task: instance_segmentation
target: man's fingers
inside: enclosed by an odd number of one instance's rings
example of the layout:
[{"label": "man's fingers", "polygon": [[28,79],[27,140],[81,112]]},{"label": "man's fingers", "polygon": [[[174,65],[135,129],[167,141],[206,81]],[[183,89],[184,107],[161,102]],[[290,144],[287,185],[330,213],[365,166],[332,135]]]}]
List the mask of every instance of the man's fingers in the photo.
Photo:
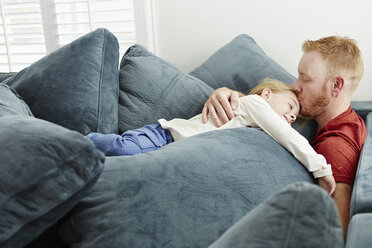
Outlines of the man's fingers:
[{"label": "man's fingers", "polygon": [[232,110],[236,110],[238,104],[239,98],[239,93],[235,91],[232,91],[231,93],[230,102]]},{"label": "man's fingers", "polygon": [[329,195],[332,197],[334,197],[335,190],[336,188],[336,184],[335,183],[331,185],[331,189]]},{"label": "man's fingers", "polygon": [[210,118],[212,118],[212,120],[216,127],[220,127],[221,125],[221,123],[218,117],[214,107],[212,106],[214,105],[210,105],[208,109]]},{"label": "man's fingers", "polygon": [[205,104],[202,111],[202,121],[204,124],[207,123],[208,117],[208,107],[205,105],[207,104]]},{"label": "man's fingers", "polygon": [[237,107],[239,99],[239,93],[231,90],[227,88],[223,87],[216,90],[212,94],[204,105],[202,112],[202,122],[205,123],[208,121],[208,118],[212,118],[213,123],[218,127],[226,123],[230,120],[235,117],[234,111]]},{"label": "man's fingers", "polygon": [[232,108],[228,98],[225,96],[217,96],[213,105],[215,106],[218,116],[222,122],[223,123],[225,124],[235,116]]}]

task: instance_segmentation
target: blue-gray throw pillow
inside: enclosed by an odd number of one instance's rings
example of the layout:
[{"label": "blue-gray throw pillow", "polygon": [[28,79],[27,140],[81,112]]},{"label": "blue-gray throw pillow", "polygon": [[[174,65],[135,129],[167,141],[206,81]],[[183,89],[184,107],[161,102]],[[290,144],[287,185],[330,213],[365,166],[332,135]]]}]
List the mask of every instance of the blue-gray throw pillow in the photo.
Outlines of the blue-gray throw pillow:
[{"label": "blue-gray throw pillow", "polygon": [[4,80],[4,82],[14,88],[21,96],[29,106],[33,113],[37,117],[86,134],[90,132],[113,133],[117,132],[118,114],[118,62],[119,56],[118,43],[116,37],[106,29],[98,29],[62,47],[14,75]]},{"label": "blue-gray throw pillow", "polygon": [[33,115],[27,104],[22,100],[16,91],[11,88],[7,85],[2,83],[0,83],[0,117],[6,115],[20,115],[33,116]]},{"label": "blue-gray throw pillow", "polygon": [[1,82],[6,79],[14,75],[15,74],[17,73],[13,72],[7,72],[9,73],[5,72],[0,72],[0,82]]},{"label": "blue-gray throw pillow", "polygon": [[252,37],[246,34],[241,34],[210,56],[204,63],[193,70],[190,74],[203,81],[214,89],[225,86],[231,89],[240,91],[246,93],[255,86],[263,79],[269,77],[277,79],[287,83],[295,83],[295,78],[276,62],[268,56],[265,53]]},{"label": "blue-gray throw pillow", "polygon": [[0,189],[0,247],[23,247],[30,242],[69,211],[82,197],[87,190],[93,185],[103,168],[105,156],[95,148],[93,144],[81,134],[67,129],[49,122],[31,117],[18,115],[0,116],[0,156],[1,160]]},{"label": "blue-gray throw pillow", "polygon": [[172,143],[156,151],[128,157],[107,157],[104,171],[95,185],[59,226],[62,238],[65,242],[83,247],[129,247],[133,248],[152,247],[170,247],[174,248],[187,247],[206,247],[215,241],[230,227],[251,210],[271,195],[291,183],[302,181],[313,183],[313,178],[301,164],[289,153],[269,136],[259,129],[245,127],[241,128],[219,130],[205,133]]},{"label": "blue-gray throw pillow", "polygon": [[[210,86],[215,89],[222,87],[227,87],[234,90],[240,91],[246,94],[265,78],[274,78],[289,84],[293,84],[296,79],[280,65],[266,54],[253,38],[246,34],[240,34],[227,44],[218,50],[199,66],[189,73],[191,75],[201,80]],[[310,141],[315,134],[317,129],[316,121],[299,118],[292,126],[297,130],[306,138]]]},{"label": "blue-gray throw pillow", "polygon": [[183,73],[178,69],[166,61],[149,52],[143,47],[139,45],[134,45],[127,50],[120,63],[119,78],[120,89],[119,100],[119,132],[121,133],[127,130],[141,127],[148,124],[157,123],[157,120],[161,118],[169,119],[176,118],[189,118],[200,113],[205,102],[213,90],[207,85],[201,81],[193,77]]},{"label": "blue-gray throw pillow", "polygon": [[338,211],[334,202],[323,189],[315,185],[304,183],[294,183],[269,198],[255,208],[230,228],[217,240],[209,247],[212,248],[256,248],[260,247],[271,248],[295,248],[299,247],[306,248],[344,248],[343,234],[339,219]]}]

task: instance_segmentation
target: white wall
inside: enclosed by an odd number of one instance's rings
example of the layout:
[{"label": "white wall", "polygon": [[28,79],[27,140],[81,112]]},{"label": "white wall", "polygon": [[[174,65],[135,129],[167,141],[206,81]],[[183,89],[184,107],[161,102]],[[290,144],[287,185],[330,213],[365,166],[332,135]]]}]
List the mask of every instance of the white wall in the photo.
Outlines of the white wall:
[{"label": "white wall", "polygon": [[372,101],[372,46],[372,1],[362,0],[316,0],[310,1],[304,0],[159,0],[154,0],[155,36],[156,54],[172,63],[187,73],[200,64],[209,56],[219,48],[230,41],[238,34],[245,33],[251,35],[267,54],[280,64],[293,75],[297,77],[297,65],[302,55],[301,46],[302,42],[307,39],[317,39],[325,36],[334,35],[348,36],[357,40],[363,55],[365,66],[365,74],[357,90],[353,96],[353,100],[365,100]]}]

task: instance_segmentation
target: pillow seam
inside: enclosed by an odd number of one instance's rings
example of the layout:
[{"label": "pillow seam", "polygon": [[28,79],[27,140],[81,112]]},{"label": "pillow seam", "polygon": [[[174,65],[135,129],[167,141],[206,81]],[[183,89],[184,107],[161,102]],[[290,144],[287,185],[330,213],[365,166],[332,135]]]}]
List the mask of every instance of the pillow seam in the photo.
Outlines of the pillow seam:
[{"label": "pillow seam", "polygon": [[160,108],[161,104],[165,101],[166,97],[168,96],[170,92],[174,87],[181,77],[185,75],[182,74],[180,74],[176,76],[172,81],[166,88],[164,91],[164,92],[160,97],[158,102],[157,103],[155,108],[154,109],[153,114],[148,117],[145,122],[146,123],[148,123],[157,113]]},{"label": "pillow seam", "polygon": [[102,96],[102,91],[103,77],[104,69],[105,53],[106,37],[107,33],[105,28],[103,31],[104,32],[103,35],[102,51],[101,60],[101,69],[99,81],[99,88],[98,97],[99,99],[97,109],[97,118],[96,129],[99,133],[100,131],[100,124],[101,114]]},{"label": "pillow seam", "polygon": [[[214,83],[219,83],[217,81],[213,76],[207,69],[203,63],[201,66],[201,70],[202,68],[203,70],[210,79],[214,81]],[[201,80],[200,78],[199,80]]]}]

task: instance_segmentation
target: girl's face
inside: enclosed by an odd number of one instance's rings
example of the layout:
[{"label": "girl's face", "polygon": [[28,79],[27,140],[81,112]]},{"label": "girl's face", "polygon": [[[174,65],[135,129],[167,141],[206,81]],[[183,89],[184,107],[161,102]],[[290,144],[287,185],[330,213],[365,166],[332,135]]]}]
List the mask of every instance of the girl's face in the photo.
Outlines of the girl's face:
[{"label": "girl's face", "polygon": [[264,89],[264,90],[261,95],[269,104],[277,114],[282,117],[285,121],[291,124],[295,121],[300,111],[300,107],[299,102],[294,92],[288,91],[282,91],[277,93],[273,93],[270,89]]}]

